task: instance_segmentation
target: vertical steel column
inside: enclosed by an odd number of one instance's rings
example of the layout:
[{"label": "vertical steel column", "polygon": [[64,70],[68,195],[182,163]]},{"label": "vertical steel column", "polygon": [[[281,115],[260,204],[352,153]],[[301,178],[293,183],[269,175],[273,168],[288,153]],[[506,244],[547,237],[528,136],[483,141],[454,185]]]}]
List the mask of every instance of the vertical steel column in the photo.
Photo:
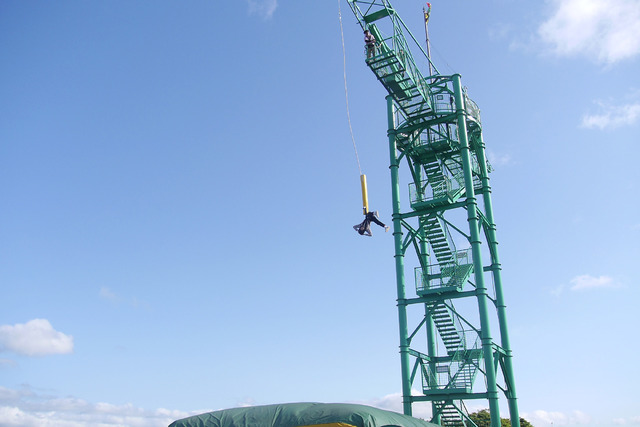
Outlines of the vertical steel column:
[{"label": "vertical steel column", "polygon": [[[427,343],[427,353],[430,358],[428,365],[429,369],[428,374],[435,374],[436,370],[436,363],[433,358],[437,357],[437,350],[436,341],[437,339],[434,320],[426,302],[424,305],[425,315],[425,324]],[[428,250],[423,223],[420,216],[418,219],[419,223],[418,233],[420,240],[418,245],[419,249],[420,265],[422,269],[422,275],[421,280],[424,281],[427,276],[429,258],[428,257]],[[414,170],[416,182],[415,183],[418,193],[420,202],[424,200],[424,191],[422,187],[423,173],[423,165],[414,163],[412,166]],[[434,400],[431,403],[433,417],[431,422],[440,424],[441,418]],[[427,380],[429,387],[433,387],[437,386],[437,381],[434,376],[428,375]]]},{"label": "vertical steel column", "polygon": [[[428,364],[430,376],[427,379],[429,386],[432,387],[437,386],[436,371],[436,363],[433,359],[437,356],[436,335],[435,324],[431,313],[426,303],[424,304],[426,321],[425,325],[427,336],[427,352],[430,359]],[[432,413],[432,418],[431,422],[438,424],[441,422],[441,414],[437,412],[437,407],[435,401],[431,401]]]},{"label": "vertical steel column", "polygon": [[474,191],[470,150],[467,132],[464,101],[461,83],[460,74],[452,75],[453,80],[458,132],[466,192],[466,202],[471,241],[475,281],[481,327],[483,356],[485,360],[485,367],[487,383],[487,391],[491,420],[491,427],[500,427],[501,425],[493,352],[492,339],[490,331],[490,324],[488,310],[489,299],[486,286],[484,282],[484,274],[481,253],[481,243],[479,231],[479,222],[477,212],[477,202]]},{"label": "vertical steel column", "polygon": [[403,402],[403,410],[405,415],[412,415],[411,382],[409,347],[409,339],[407,321],[407,309],[404,272],[404,256],[402,244],[402,227],[400,215],[399,162],[397,154],[395,131],[394,106],[392,97],[387,95],[388,134],[390,157],[390,165],[393,212],[393,232],[395,247],[395,255],[398,314],[399,321],[400,348]]},{"label": "vertical steel column", "polygon": [[502,285],[501,274],[501,266],[498,253],[498,242],[496,236],[496,225],[494,219],[491,196],[491,190],[489,182],[486,157],[485,152],[485,145],[480,134],[479,148],[476,152],[481,170],[484,208],[488,226],[487,240],[491,248],[492,260],[492,272],[496,295],[496,303],[501,339],[501,345],[505,352],[504,362],[505,368],[504,376],[507,387],[507,397],[509,408],[510,418],[512,427],[520,427],[520,421],[512,362],[512,352],[508,333],[506,311],[506,307]]}]

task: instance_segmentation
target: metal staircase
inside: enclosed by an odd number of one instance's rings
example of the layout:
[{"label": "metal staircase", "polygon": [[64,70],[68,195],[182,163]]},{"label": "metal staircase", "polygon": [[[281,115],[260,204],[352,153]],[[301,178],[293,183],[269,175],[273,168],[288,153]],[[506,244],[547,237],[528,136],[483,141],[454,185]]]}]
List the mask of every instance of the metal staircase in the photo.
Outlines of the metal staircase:
[{"label": "metal staircase", "polygon": [[454,320],[450,311],[443,302],[434,302],[426,304],[430,311],[436,327],[440,335],[448,353],[452,354],[458,351],[463,341],[462,331],[458,330],[455,325]]},{"label": "metal staircase", "polygon": [[464,425],[465,413],[460,409],[461,405],[457,404],[450,396],[463,393],[471,393],[480,362],[482,357],[482,353],[479,348],[479,341],[476,337],[473,343],[468,343],[467,338],[474,335],[474,331],[464,331],[458,318],[444,302],[426,303],[437,330],[449,356],[445,362],[433,364],[423,364],[423,392],[426,394],[447,396],[441,400],[434,400],[435,406],[441,413],[441,425],[453,426]]},{"label": "metal staircase", "polygon": [[435,213],[421,220],[421,230],[423,230],[424,236],[431,248],[431,254],[436,258],[436,262],[427,266],[426,271],[422,266],[415,269],[417,294],[424,297],[431,293],[441,294],[452,291],[459,292],[463,290],[466,283],[473,272],[473,266],[471,262],[469,249],[457,251],[447,229]]},{"label": "metal staircase", "polygon": [[438,404],[436,405],[441,414],[441,425],[446,426],[464,426],[464,424],[460,418],[460,411],[456,405],[452,404]]},{"label": "metal staircase", "polygon": [[[407,41],[403,34],[403,23],[390,6],[382,4],[382,8],[375,12],[365,15],[360,14],[363,20],[377,41],[374,56],[365,60],[378,79],[406,115],[414,120],[418,120],[426,117],[431,109],[430,93],[429,86],[416,65]],[[374,22],[386,17],[390,18],[393,27],[392,35],[384,37]],[[359,9],[354,9],[354,3],[350,3],[354,12]]]}]

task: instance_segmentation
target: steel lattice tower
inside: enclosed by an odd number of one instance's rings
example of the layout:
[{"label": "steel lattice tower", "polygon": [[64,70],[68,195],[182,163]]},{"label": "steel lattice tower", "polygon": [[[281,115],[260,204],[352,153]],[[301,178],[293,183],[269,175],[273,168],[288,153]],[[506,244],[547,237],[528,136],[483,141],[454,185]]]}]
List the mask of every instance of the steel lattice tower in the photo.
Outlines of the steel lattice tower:
[{"label": "steel lattice tower", "polygon": [[[462,86],[460,75],[440,75],[410,32],[387,0],[367,1],[347,0],[361,27],[370,31],[377,40],[375,52],[365,53],[365,62],[387,91],[388,131],[393,211],[393,226],[398,304],[403,403],[404,413],[411,416],[413,405],[418,402],[431,402],[433,422],[443,425],[475,425],[468,416],[464,402],[471,399],[488,400],[492,427],[500,427],[499,392],[507,398],[512,427],[520,427],[519,419],[498,249],[489,178],[490,166],[486,158],[479,109]],[[409,47],[411,43],[429,62],[434,74],[423,78]],[[401,189],[401,181],[408,181],[408,194]],[[413,280],[415,284],[410,294],[407,289]],[[491,332],[497,325],[498,339]]]}]

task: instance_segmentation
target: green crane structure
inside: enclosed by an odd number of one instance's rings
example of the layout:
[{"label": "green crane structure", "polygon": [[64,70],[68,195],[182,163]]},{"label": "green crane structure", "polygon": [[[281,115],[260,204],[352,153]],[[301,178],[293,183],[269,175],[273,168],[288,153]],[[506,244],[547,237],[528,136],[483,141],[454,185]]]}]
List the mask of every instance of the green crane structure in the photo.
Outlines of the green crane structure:
[{"label": "green crane structure", "polygon": [[[461,84],[460,74],[441,75],[387,0],[347,0],[362,29],[370,31],[376,38],[375,49],[365,49],[365,61],[387,92],[388,126],[399,325],[403,404],[404,413],[411,416],[414,403],[431,402],[432,422],[448,426],[475,426],[466,409],[465,400],[478,399],[488,401],[492,427],[501,426],[499,403],[501,391],[507,401],[512,427],[520,426],[498,250],[489,179],[490,166],[486,158],[479,110]],[[427,59],[431,76],[422,76],[409,45],[420,52],[420,61]],[[400,178],[408,182],[408,198],[400,189]],[[411,278],[415,279],[415,292],[407,293],[407,286]],[[498,326],[498,340],[491,332]]]}]

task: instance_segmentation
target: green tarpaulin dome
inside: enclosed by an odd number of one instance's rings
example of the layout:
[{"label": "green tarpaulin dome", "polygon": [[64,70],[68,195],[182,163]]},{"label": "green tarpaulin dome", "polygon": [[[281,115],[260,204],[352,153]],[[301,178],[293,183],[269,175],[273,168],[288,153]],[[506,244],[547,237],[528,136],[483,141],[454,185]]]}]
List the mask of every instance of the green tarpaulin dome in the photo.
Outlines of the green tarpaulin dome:
[{"label": "green tarpaulin dome", "polygon": [[411,427],[431,427],[437,425],[405,415],[363,405],[351,404],[295,403],[262,406],[235,408],[211,412],[187,418],[173,422],[169,427],[293,427],[310,426],[343,427],[381,427],[388,426]]}]

